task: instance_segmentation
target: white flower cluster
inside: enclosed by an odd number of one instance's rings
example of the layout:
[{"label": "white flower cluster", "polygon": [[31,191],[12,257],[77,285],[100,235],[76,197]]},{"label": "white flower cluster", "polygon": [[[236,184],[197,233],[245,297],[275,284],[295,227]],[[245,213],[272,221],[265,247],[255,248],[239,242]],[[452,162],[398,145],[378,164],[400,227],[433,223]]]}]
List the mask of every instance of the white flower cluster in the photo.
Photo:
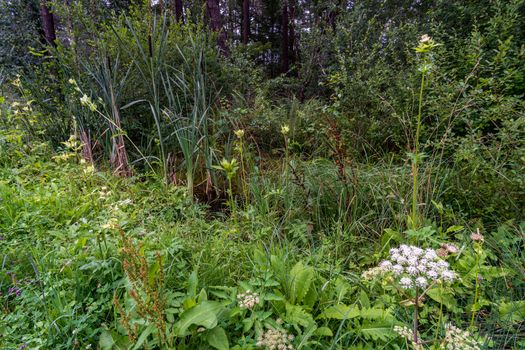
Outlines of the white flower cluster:
[{"label": "white flower cluster", "polygon": [[379,267],[385,272],[391,272],[397,279],[402,288],[409,289],[417,287],[423,289],[433,283],[438,281],[451,282],[456,278],[455,272],[449,269],[449,264],[445,261],[439,258],[435,250],[431,249],[424,249],[414,246],[402,245],[398,248],[394,248],[390,250],[390,259],[382,261]]},{"label": "white flower cluster", "polygon": [[240,307],[246,309],[251,309],[260,303],[260,299],[258,294],[256,292],[252,292],[248,290],[244,293],[240,293],[237,295],[237,299]]},{"label": "white flower cluster", "polygon": [[257,342],[257,346],[266,348],[270,350],[286,350],[293,349],[291,342],[294,338],[294,336],[290,334],[290,335],[284,330],[268,329],[267,331],[262,333],[259,337]]},{"label": "white flower cluster", "polygon": [[410,341],[412,341],[414,337],[414,335],[413,330],[405,326],[396,326],[398,325],[394,326],[393,330],[397,333],[402,337]]},{"label": "white flower cluster", "polygon": [[447,324],[445,327],[445,337],[442,348],[448,350],[480,350],[479,344],[476,340],[472,338],[471,334],[467,331],[462,330],[455,326],[451,324]]}]

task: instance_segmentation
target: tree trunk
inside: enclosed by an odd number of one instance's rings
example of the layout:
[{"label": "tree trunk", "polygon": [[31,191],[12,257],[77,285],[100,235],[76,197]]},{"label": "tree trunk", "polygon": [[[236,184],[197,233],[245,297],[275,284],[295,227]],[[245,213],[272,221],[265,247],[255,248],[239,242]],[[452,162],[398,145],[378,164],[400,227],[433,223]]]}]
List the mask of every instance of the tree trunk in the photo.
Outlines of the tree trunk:
[{"label": "tree trunk", "polygon": [[249,41],[250,31],[250,1],[248,0],[243,0],[243,9],[242,16],[243,14],[242,23],[242,43],[246,45],[247,45]]},{"label": "tree trunk", "polygon": [[184,21],[183,16],[183,5],[182,0],[173,0],[173,9],[176,19],[178,22],[182,22]]},{"label": "tree trunk", "polygon": [[288,4],[287,0],[284,0],[282,10],[282,19],[281,30],[282,34],[281,51],[281,64],[283,73],[287,73],[289,70],[289,21],[288,8]]},{"label": "tree trunk", "polygon": [[293,63],[297,62],[298,56],[297,58],[296,43],[295,23],[296,7],[296,1],[292,0],[291,1],[289,5],[290,9],[289,10],[289,22],[288,26],[289,30],[289,51],[290,61]]},{"label": "tree trunk", "polygon": [[219,0],[207,0],[207,15],[208,13],[209,26],[211,30],[218,33],[218,46],[221,52],[226,56],[228,52],[226,44],[226,34],[222,27],[222,20],[220,10]]},{"label": "tree trunk", "polygon": [[40,15],[42,23],[42,27],[45,41],[48,45],[56,46],[56,33],[54,20],[53,13],[51,13],[45,1],[46,0],[40,0]]}]

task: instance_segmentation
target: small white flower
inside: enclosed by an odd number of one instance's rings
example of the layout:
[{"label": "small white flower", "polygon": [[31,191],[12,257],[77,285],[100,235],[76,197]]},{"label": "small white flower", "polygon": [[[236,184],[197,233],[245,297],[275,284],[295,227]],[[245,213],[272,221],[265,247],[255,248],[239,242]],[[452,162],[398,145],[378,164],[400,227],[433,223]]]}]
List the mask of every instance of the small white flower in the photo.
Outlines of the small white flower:
[{"label": "small white flower", "polygon": [[425,258],[428,260],[434,260],[438,257],[436,253],[433,249],[426,249],[425,252]]},{"label": "small white flower", "polygon": [[406,277],[404,277],[400,279],[400,283],[403,288],[407,289],[411,288],[413,284],[411,279]]},{"label": "small white flower", "polygon": [[392,267],[392,272],[393,270],[394,275],[398,276],[403,273],[404,269],[402,265],[397,264]]},{"label": "small white flower", "polygon": [[434,270],[429,270],[428,272],[427,270],[427,275],[430,279],[434,280],[438,278],[439,274]]},{"label": "small white flower", "polygon": [[416,285],[421,288],[426,288],[426,287],[428,284],[428,282],[426,278],[422,277],[418,277],[417,279],[416,277]]},{"label": "small white flower", "polygon": [[380,267],[386,270],[390,270],[392,267],[392,263],[390,261],[386,260],[385,260],[381,262]]},{"label": "small white flower", "polygon": [[410,275],[414,276],[418,274],[418,268],[414,266],[408,266],[407,269],[407,273]]},{"label": "small white flower", "polygon": [[408,259],[404,256],[401,256],[397,259],[397,263],[403,265],[408,263]]},{"label": "small white flower", "polygon": [[420,37],[420,43],[421,43],[425,44],[430,42],[433,39],[427,34],[425,34]]},{"label": "small white flower", "polygon": [[452,282],[456,277],[456,275],[453,271],[447,270],[444,271],[443,270],[441,275],[443,279],[444,280],[448,282]]},{"label": "small white flower", "polygon": [[418,247],[413,247],[412,252],[412,254],[416,256],[416,257],[421,256],[424,252],[424,250]]}]

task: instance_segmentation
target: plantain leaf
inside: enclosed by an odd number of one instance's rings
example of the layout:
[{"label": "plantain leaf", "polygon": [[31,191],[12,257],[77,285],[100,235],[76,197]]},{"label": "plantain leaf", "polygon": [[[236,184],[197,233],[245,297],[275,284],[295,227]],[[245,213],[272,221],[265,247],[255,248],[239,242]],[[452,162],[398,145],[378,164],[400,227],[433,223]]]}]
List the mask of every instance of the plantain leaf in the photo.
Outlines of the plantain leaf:
[{"label": "plantain leaf", "polygon": [[222,327],[218,326],[208,332],[207,339],[209,345],[219,350],[229,350],[229,342],[225,331]]},{"label": "plantain leaf", "polygon": [[217,324],[217,315],[223,307],[223,303],[218,302],[214,301],[203,301],[203,302],[192,308],[183,312],[180,317],[180,319],[175,326],[176,332],[179,336],[183,336],[186,332],[189,327],[193,325],[202,326],[208,329],[214,328]]}]

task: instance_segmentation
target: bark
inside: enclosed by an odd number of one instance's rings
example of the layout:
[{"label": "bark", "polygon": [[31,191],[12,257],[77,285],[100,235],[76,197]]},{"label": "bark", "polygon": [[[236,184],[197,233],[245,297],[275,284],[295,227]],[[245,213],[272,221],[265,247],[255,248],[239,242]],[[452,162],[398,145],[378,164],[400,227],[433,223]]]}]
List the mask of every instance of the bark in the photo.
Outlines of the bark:
[{"label": "bark", "polygon": [[222,27],[222,20],[220,10],[219,0],[207,0],[206,5],[207,3],[207,11],[209,24],[209,28],[213,31],[218,33],[218,40],[217,44],[221,52],[226,55],[228,54],[226,43],[226,34]]},{"label": "bark", "polygon": [[173,9],[176,19],[178,22],[182,22],[184,21],[183,14],[183,5],[182,0],[173,0]]},{"label": "bark", "polygon": [[250,0],[243,0],[243,9],[242,16],[243,14],[242,23],[242,41],[244,45],[248,44],[250,35]]},{"label": "bark", "polygon": [[43,35],[44,33],[44,39],[46,43],[52,46],[56,46],[56,32],[53,13],[49,9],[49,8],[44,0],[40,0],[40,14],[42,25]]},{"label": "bark", "polygon": [[289,53],[289,23],[288,4],[287,0],[283,1],[282,14],[282,19],[281,30],[282,34],[281,51],[281,64],[283,73],[287,73],[289,70],[289,63],[290,65],[289,58],[290,60]]}]

